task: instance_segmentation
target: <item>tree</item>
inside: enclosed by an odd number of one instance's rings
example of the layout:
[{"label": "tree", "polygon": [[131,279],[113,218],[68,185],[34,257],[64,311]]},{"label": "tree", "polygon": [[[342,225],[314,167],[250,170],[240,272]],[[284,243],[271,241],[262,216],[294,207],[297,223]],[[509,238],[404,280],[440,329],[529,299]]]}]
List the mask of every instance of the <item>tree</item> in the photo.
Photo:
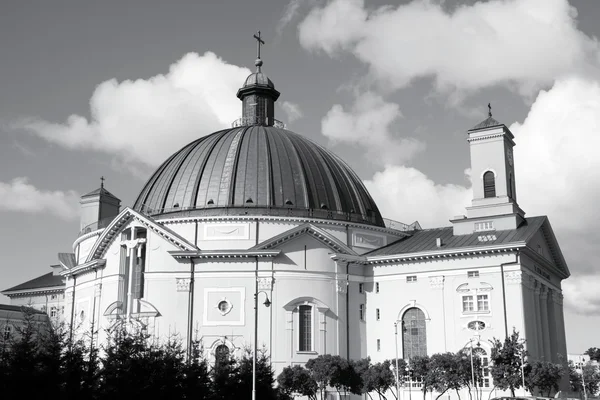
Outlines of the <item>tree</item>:
[{"label": "tree", "polygon": [[278,386],[286,395],[291,397],[300,396],[305,396],[309,398],[309,400],[317,400],[318,384],[313,378],[308,370],[302,366],[298,365],[290,366],[284,368],[277,378]]},{"label": "tree", "polygon": [[492,365],[490,371],[495,386],[503,390],[510,390],[511,396],[515,397],[515,390],[522,386],[521,364],[526,355],[526,351],[523,342],[519,337],[519,333],[514,329],[512,334],[504,339],[504,343],[495,338],[492,343],[491,356]]},{"label": "tree", "polygon": [[591,361],[592,360],[595,361],[600,362],[600,348],[594,347],[592,347],[587,350],[583,353],[589,356]]},{"label": "tree", "polygon": [[360,394],[360,378],[349,361],[338,356],[334,356],[325,354],[309,360],[306,364],[306,368],[310,371],[311,375],[317,384],[321,399],[323,399],[325,391],[328,386],[334,387],[338,392],[342,391]]},{"label": "tree", "polygon": [[600,372],[597,366],[589,362],[584,365],[582,369],[577,369],[575,364],[570,360],[568,366],[571,390],[577,392],[583,392],[583,381],[585,381],[585,388],[588,395],[595,395],[600,388]]},{"label": "tree", "polygon": [[[395,385],[395,372],[392,371],[390,360],[374,364],[371,364],[370,356],[369,357],[353,362],[354,369],[360,378],[361,383],[359,391],[368,395],[372,400],[371,392],[376,392],[378,395],[380,400],[382,399],[387,400],[385,393]],[[391,393],[397,398],[395,391]]]},{"label": "tree", "polygon": [[546,397],[550,397],[551,391],[559,391],[559,384],[562,377],[565,373],[564,367],[560,364],[556,364],[546,361],[536,361],[526,367],[525,383],[528,390],[533,394],[536,387],[541,393],[545,393]]},{"label": "tree", "polygon": [[424,400],[427,392],[433,390],[433,385],[435,377],[434,375],[429,373],[430,360],[429,356],[415,356],[410,359],[409,363],[409,367],[413,374],[414,379],[421,381],[421,388],[423,395]]},{"label": "tree", "polygon": [[[256,371],[256,396],[258,399],[275,400],[277,396],[277,392],[273,385],[275,381],[274,374],[266,349],[257,350]],[[252,390],[253,364],[252,349],[246,348],[241,358],[237,362],[236,374],[235,379],[237,382],[236,386],[237,392],[237,396],[230,398],[246,398]]]},{"label": "tree", "polygon": [[206,400],[210,398],[210,381],[208,369],[208,364],[206,360],[203,356],[203,348],[201,342],[194,340],[191,347],[187,361],[182,367],[183,377],[183,398],[188,399]]},{"label": "tree", "polygon": [[455,390],[460,399],[459,390],[464,386],[468,385],[467,372],[464,367],[463,354],[459,352],[458,354],[446,352],[448,353],[435,354],[431,356],[429,367],[428,380],[433,387],[439,394],[436,400],[449,390]]}]

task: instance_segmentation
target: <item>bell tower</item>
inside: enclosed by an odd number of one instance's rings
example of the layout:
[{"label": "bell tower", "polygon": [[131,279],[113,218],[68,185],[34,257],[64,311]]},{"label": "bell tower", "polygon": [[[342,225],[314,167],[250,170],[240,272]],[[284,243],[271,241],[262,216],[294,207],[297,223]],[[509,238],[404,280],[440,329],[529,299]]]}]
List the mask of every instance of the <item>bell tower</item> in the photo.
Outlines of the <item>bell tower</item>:
[{"label": "bell tower", "polygon": [[488,118],[469,130],[467,139],[470,149],[471,167],[473,190],[473,198],[470,206],[466,208],[467,215],[455,217],[452,221],[455,235],[469,234],[479,231],[487,231],[516,229],[524,219],[525,212],[517,204],[517,199],[513,149],[515,145],[513,134],[506,126],[493,118],[489,104]]},{"label": "bell tower", "polygon": [[101,183],[100,188],[86,194],[82,196],[80,200],[81,210],[80,228],[82,231],[87,230],[92,231],[106,226],[115,216],[119,214],[120,206],[120,200],[104,188],[104,177],[101,177]]}]

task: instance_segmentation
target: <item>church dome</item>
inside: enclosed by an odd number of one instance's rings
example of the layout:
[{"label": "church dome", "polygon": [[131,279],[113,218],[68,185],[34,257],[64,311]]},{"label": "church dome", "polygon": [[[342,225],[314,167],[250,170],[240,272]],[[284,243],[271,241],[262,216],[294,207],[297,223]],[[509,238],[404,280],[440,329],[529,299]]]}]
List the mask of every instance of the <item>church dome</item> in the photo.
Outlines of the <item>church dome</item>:
[{"label": "church dome", "polygon": [[140,193],[134,205],[135,210],[151,215],[174,214],[209,216],[244,215],[271,216],[288,216],[343,220],[379,226],[385,226],[380,212],[360,179],[345,162],[329,151],[309,140],[288,130],[272,126],[252,125],[222,130],[188,144],[165,161],[150,178]]}]

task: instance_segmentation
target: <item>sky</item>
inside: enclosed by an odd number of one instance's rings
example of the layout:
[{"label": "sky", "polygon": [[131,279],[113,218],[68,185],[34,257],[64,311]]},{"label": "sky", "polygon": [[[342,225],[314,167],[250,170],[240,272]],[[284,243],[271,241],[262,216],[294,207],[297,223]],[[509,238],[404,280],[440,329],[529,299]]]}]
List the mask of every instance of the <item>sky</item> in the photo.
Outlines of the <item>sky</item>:
[{"label": "sky", "polygon": [[600,71],[600,2],[593,0],[410,0],[301,0],[205,1],[107,0],[103,1],[61,0],[4,0],[0,21],[0,248],[0,286],[2,290],[48,272],[60,252],[70,252],[79,230],[79,196],[97,188],[103,175],[106,188],[122,200],[123,206],[131,206],[149,175],[172,153],[193,140],[229,126],[241,114],[241,104],[234,94],[254,67],[256,43],[252,36],[259,29],[266,43],[262,50],[263,68],[281,93],[275,115],[291,129],[330,149],[346,160],[364,181],[385,217],[408,223],[418,220],[424,228],[447,226],[453,216],[463,214],[471,199],[470,162],[466,131],[487,117],[487,103],[491,103],[494,117],[513,131],[517,145],[514,152],[518,203],[528,216],[548,215],[573,276],[563,282],[568,352],[576,354],[596,345],[600,321],[600,274],[598,266],[600,183]]}]

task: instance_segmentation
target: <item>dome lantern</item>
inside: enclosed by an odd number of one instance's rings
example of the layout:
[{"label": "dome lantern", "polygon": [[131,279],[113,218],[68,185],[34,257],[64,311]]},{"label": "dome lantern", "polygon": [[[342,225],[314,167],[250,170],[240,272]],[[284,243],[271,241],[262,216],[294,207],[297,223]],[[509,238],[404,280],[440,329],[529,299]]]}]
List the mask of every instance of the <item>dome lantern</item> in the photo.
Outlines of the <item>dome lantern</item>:
[{"label": "dome lantern", "polygon": [[273,126],[284,125],[275,119],[274,110],[274,104],[280,94],[275,88],[274,84],[261,70],[263,62],[260,56],[260,46],[264,43],[260,31],[253,36],[257,41],[257,58],[255,62],[256,72],[248,76],[242,88],[238,89],[237,96],[242,102],[242,117],[233,123],[233,127],[240,126],[248,126],[252,125]]}]

